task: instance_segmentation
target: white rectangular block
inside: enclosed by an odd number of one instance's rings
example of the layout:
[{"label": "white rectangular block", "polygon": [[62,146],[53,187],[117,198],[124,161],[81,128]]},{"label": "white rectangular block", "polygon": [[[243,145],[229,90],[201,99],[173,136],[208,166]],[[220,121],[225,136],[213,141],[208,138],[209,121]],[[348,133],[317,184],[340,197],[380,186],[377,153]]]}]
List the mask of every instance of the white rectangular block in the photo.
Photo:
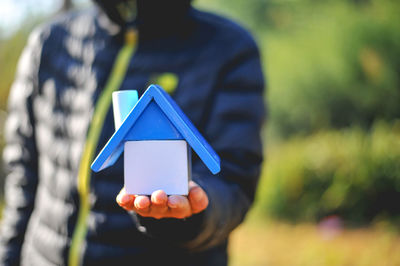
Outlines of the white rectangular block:
[{"label": "white rectangular block", "polygon": [[124,149],[124,170],[125,188],[128,194],[141,195],[150,195],[157,190],[163,190],[169,195],[188,195],[188,181],[190,176],[189,155],[187,142],[183,140],[169,140],[155,141],[126,141]]}]

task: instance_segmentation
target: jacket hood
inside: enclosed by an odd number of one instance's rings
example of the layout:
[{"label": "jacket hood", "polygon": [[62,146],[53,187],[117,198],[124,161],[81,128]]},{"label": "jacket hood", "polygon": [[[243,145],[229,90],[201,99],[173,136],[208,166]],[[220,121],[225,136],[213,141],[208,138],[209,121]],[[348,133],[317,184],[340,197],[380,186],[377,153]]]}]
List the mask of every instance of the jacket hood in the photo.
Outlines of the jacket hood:
[{"label": "jacket hood", "polygon": [[133,27],[138,28],[140,32],[164,33],[172,30],[173,29],[182,28],[191,6],[191,0],[94,0],[101,10],[113,23],[118,25],[123,30],[129,27]]}]

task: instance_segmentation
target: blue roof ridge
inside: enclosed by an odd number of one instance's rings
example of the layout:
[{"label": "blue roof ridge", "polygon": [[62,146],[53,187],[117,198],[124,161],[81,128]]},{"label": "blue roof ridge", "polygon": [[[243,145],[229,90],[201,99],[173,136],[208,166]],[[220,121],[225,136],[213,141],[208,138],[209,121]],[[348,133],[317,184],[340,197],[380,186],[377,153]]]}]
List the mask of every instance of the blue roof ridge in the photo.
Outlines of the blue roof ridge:
[{"label": "blue roof ridge", "polygon": [[155,101],[161,110],[177,129],[180,133],[210,170],[214,175],[220,171],[220,160],[218,156],[188,118],[170,96],[158,85],[150,85],[120,126],[110,139],[96,158],[91,167],[96,172],[108,167],[114,163],[123,151],[123,146],[121,143],[126,135],[148,105],[153,100]]},{"label": "blue roof ridge", "polygon": [[[220,169],[220,159],[208,143],[202,136],[189,119],[171,97],[168,93],[167,93],[158,85],[151,85],[149,88],[149,92],[154,90],[158,92],[162,96],[169,100],[167,101],[158,102],[159,100],[157,96],[153,95],[155,100],[165,114],[171,121],[177,120],[179,121],[173,122],[174,126],[178,128],[178,130],[189,144],[195,151],[199,156],[202,161],[207,165],[213,174],[219,173]],[[177,116],[171,116],[162,109],[162,105],[167,104],[171,111],[177,113]],[[204,156],[211,156],[214,161],[214,165],[210,165]],[[184,128],[180,128],[182,124],[186,125],[190,130],[188,133]],[[164,98],[160,98],[161,100]]]}]

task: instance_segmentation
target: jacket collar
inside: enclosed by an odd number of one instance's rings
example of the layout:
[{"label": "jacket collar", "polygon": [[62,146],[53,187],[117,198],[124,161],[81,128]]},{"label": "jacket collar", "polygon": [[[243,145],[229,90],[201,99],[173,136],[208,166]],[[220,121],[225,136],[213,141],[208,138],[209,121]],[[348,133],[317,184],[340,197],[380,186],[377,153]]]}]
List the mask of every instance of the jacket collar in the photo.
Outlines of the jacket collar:
[{"label": "jacket collar", "polygon": [[191,25],[189,17],[189,11],[191,7],[191,0],[174,0],[170,1],[164,0],[93,0],[99,8],[99,24],[111,34],[123,34],[127,28],[136,28],[139,32],[140,37],[145,39],[163,37],[175,34],[180,34],[190,32]]}]

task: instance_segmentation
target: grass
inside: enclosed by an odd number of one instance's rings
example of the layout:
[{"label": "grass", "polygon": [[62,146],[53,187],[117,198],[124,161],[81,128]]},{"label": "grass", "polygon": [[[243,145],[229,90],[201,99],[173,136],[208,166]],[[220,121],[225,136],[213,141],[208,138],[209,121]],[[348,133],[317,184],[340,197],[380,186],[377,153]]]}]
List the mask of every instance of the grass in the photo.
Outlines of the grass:
[{"label": "grass", "polygon": [[330,266],[334,265],[365,266],[371,265],[378,266],[391,266],[400,265],[400,235],[395,232],[379,226],[375,226],[367,228],[351,229],[344,229],[335,236],[327,236],[316,224],[297,224],[293,225],[280,222],[268,221],[258,218],[254,215],[250,215],[249,219],[237,229],[233,233],[229,248],[231,266],[262,266],[266,265],[279,266],[295,266],[300,265],[315,266],[313,265]]}]

